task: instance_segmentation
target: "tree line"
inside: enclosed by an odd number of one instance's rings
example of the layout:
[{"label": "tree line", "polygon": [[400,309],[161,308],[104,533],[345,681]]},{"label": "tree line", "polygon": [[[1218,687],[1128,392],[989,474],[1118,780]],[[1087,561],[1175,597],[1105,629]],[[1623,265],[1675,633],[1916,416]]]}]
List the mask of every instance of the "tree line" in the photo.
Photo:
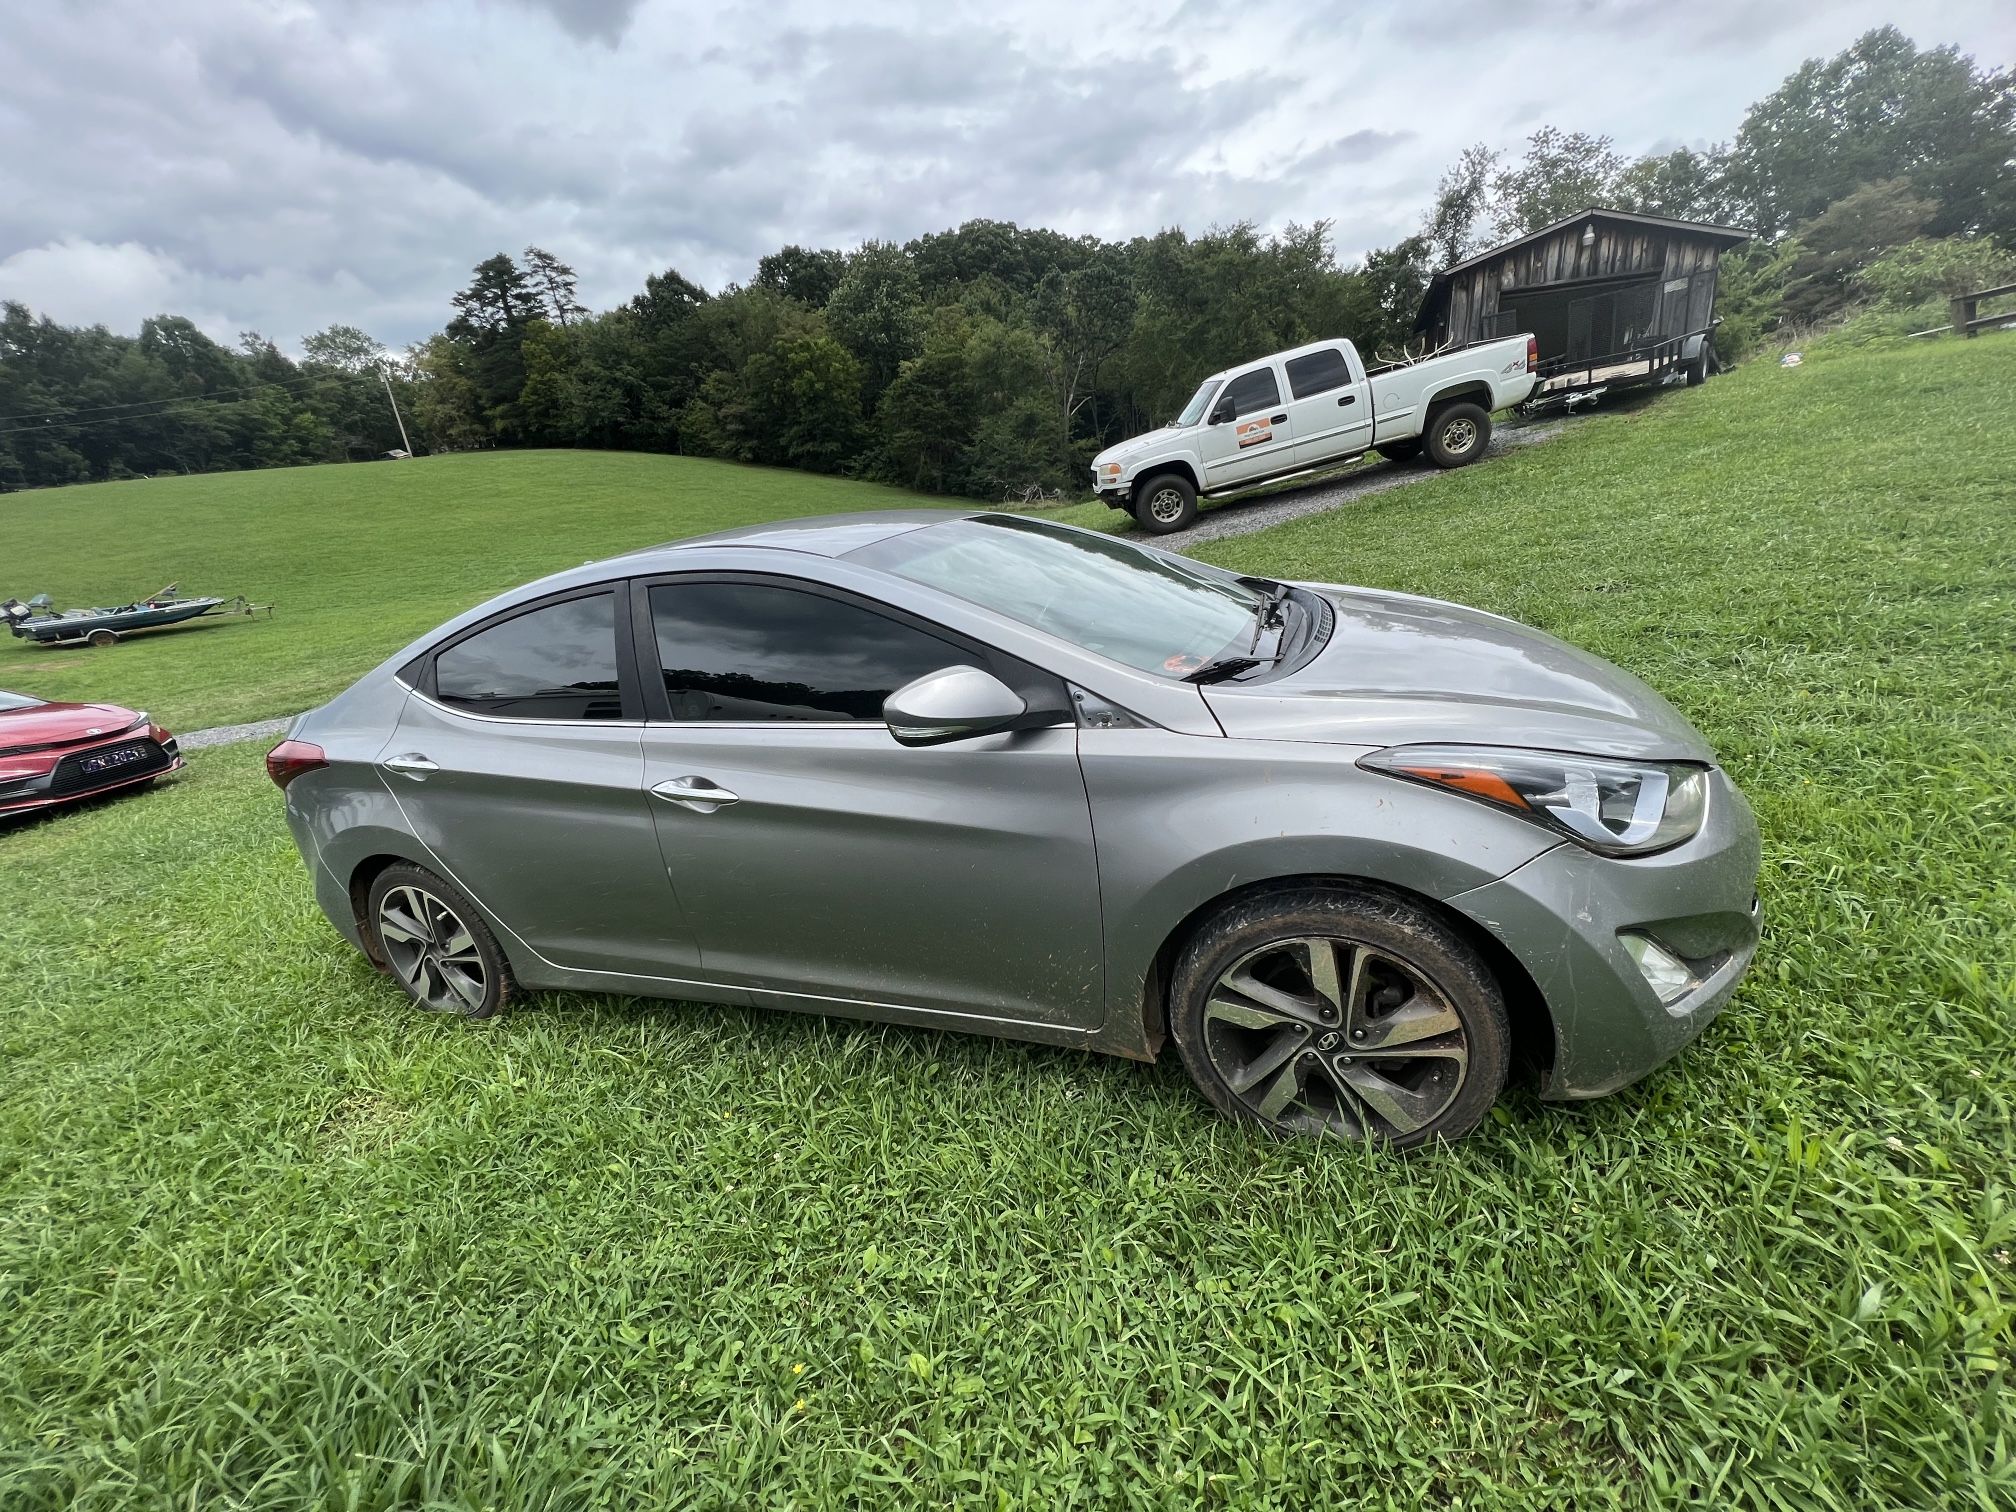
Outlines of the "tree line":
[{"label": "tree line", "polygon": [[13,302],[0,307],[0,487],[377,457],[403,445],[387,395],[398,399],[417,450],[550,445],[677,452],[861,476],[947,494],[993,499],[1031,484],[1076,485],[1101,446],[1172,417],[1203,373],[1306,340],[1348,334],[1371,354],[1403,351],[1430,273],[1475,251],[1594,205],[1754,228],[1757,240],[1725,262],[1718,347],[1731,358],[1783,327],[1825,322],[1861,305],[1916,312],[1949,292],[2016,277],[2016,73],[1982,68],[1954,48],[1919,49],[1894,28],[1879,28],[1831,59],[1809,61],[1751,108],[1732,142],[1629,159],[1605,136],[1541,127],[1513,154],[1475,145],[1442,176],[1416,234],[1343,264],[1327,221],[1264,235],[1251,224],[1110,241],[983,219],[901,243],[871,241],[849,251],[788,246],[761,258],[750,281],[711,292],[668,268],[616,309],[593,312],[579,300],[576,270],[537,245],[479,262],[441,331],[399,354],[343,324],[304,338],[298,359],[254,331],[227,348],[176,315],[147,320],[136,337],[58,325]]}]

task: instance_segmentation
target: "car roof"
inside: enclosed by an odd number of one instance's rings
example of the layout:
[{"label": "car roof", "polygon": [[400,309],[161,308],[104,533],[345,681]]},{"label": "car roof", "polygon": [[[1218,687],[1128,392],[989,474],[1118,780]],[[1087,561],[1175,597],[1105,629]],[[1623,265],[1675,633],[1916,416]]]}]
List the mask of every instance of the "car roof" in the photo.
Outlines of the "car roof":
[{"label": "car roof", "polygon": [[834,558],[880,540],[944,522],[973,518],[978,511],[935,508],[906,508],[818,516],[762,522],[668,542],[624,554],[617,560],[630,561],[662,557],[671,558],[690,549],[723,545],[791,551]]}]

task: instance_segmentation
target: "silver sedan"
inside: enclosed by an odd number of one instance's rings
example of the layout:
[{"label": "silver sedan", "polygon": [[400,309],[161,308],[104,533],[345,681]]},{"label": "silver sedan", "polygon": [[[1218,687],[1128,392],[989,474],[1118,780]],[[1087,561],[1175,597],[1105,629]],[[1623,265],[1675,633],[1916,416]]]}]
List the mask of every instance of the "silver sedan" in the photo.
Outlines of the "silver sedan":
[{"label": "silver sedan", "polygon": [[1397,592],[1250,578],[1089,532],[1010,515],[901,511],[767,524],[646,550],[535,581],[453,619],[297,722],[267,760],[322,908],[338,931],[425,1008],[485,1018],[526,989],[592,990],[772,1007],[974,1031],[1152,1060],[1168,1039],[1213,1105],[1276,1130],[1416,1144],[1470,1132],[1520,1068],[1551,1098],[1593,1098],[1630,1083],[1681,1049],[1725,1004],[1756,951],[1758,836],[1750,810],[1698,732],[1642,681],[1557,639],[1492,614]]}]

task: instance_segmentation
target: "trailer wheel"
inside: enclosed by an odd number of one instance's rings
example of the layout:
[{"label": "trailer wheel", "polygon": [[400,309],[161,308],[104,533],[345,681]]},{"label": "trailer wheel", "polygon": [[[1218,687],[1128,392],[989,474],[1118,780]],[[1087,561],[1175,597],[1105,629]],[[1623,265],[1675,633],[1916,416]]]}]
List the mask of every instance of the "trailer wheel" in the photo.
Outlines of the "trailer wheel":
[{"label": "trailer wheel", "polygon": [[92,631],[85,637],[86,644],[93,647],[108,647],[116,643],[119,638],[117,632],[106,628],[100,628]]},{"label": "trailer wheel", "polygon": [[1489,413],[1474,403],[1458,402],[1440,409],[1433,414],[1424,433],[1425,448],[1430,461],[1440,468],[1451,469],[1472,463],[1484,454],[1491,432]]},{"label": "trailer wheel", "polygon": [[1705,382],[1711,371],[1712,347],[1711,343],[1704,339],[1694,358],[1688,361],[1684,370],[1686,386],[1698,386]]},{"label": "trailer wheel", "polygon": [[1147,479],[1137,486],[1130,511],[1143,531],[1157,535],[1172,533],[1188,527],[1196,519],[1197,509],[1195,490],[1186,478],[1177,473],[1164,473]]}]

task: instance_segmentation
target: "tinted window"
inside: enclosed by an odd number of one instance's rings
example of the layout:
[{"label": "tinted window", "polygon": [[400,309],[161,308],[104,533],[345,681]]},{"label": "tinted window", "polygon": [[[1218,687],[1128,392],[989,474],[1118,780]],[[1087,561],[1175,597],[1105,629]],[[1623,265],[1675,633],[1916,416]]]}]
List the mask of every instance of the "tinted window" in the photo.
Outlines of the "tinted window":
[{"label": "tinted window", "polygon": [[1279,387],[1271,368],[1264,368],[1243,374],[1231,380],[1226,388],[1226,398],[1231,404],[1236,419],[1249,413],[1278,405],[1280,401]]},{"label": "tinted window", "polygon": [[551,605],[515,616],[463,640],[436,655],[435,670],[437,697],[447,704],[473,712],[504,717],[573,720],[618,719],[622,715],[615,647],[613,594],[603,593]]},{"label": "tinted window", "polygon": [[654,586],[649,594],[659,657],[672,714],[676,720],[742,722],[761,720],[880,721],[883,701],[898,688],[930,672],[976,660],[949,643],[851,603],[788,588],[756,584],[706,582]]},{"label": "tinted window", "polygon": [[1348,363],[1340,350],[1326,349],[1286,361],[1285,367],[1292,394],[1298,400],[1349,385],[1352,379]]}]

